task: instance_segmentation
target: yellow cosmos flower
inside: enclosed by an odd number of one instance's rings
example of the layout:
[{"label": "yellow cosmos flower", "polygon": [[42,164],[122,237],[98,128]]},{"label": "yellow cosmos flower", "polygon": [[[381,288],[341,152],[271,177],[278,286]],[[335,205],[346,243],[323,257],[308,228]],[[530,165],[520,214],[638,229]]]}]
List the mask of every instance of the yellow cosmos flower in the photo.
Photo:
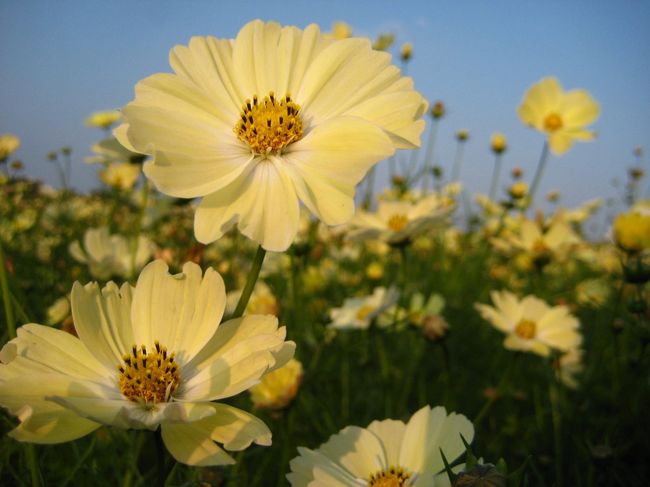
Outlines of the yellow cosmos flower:
[{"label": "yellow cosmos flower", "polygon": [[192,38],[188,46],[177,46],[171,50],[170,63],[175,74],[156,74],[137,83],[135,99],[123,109],[125,123],[114,132],[120,142],[131,150],[154,156],[144,165],[144,172],[164,194],[185,198],[203,197],[194,217],[195,238],[206,244],[218,239],[236,223],[242,233],[271,251],[287,250],[298,230],[300,202],[328,225],[344,224],[354,213],[354,190],[371,166],[394,153],[396,149],[418,147],[425,122],[421,118],[428,104],[413,88],[413,80],[401,76],[389,54],[372,50],[368,39],[353,38],[338,40],[325,35],[313,24],[302,30],[256,20],[245,25],[234,40],[203,37]]},{"label": "yellow cosmos flower", "polygon": [[132,188],[136,182],[140,174],[140,165],[124,162],[122,163],[113,163],[99,171],[99,177],[103,183],[111,187],[122,190],[128,190]]},{"label": "yellow cosmos flower", "polygon": [[290,462],[291,472],[286,476],[293,487],[319,486],[340,487],[367,486],[371,487],[448,485],[441,450],[448,461],[452,462],[465,451],[461,436],[469,443],[474,439],[474,426],[465,416],[454,413],[447,414],[445,408],[424,406],[412,416],[406,424],[402,421],[389,419],[373,422],[366,428],[348,426],[333,436],[316,450],[298,447],[299,455]]},{"label": "yellow cosmos flower", "polygon": [[303,365],[297,360],[293,358],[283,366],[264,376],[259,384],[254,385],[250,390],[251,399],[256,409],[281,409],[287,407],[297,394],[303,374]]},{"label": "yellow cosmos flower", "polygon": [[101,111],[92,113],[87,119],[86,117],[85,123],[87,126],[99,128],[106,129],[110,127],[114,124],[119,121],[122,115],[120,111],[114,110],[108,111]]},{"label": "yellow cosmos flower", "polygon": [[337,39],[344,39],[348,38],[352,36],[352,27],[345,22],[341,21],[337,21],[332,24],[332,29],[330,35]]},{"label": "yellow cosmos flower", "polygon": [[396,288],[392,287],[388,289],[381,287],[374,288],[373,295],[345,299],[342,307],[330,309],[330,315],[332,322],[327,326],[340,329],[365,329],[369,327],[373,319],[392,306],[396,304],[399,298],[399,293]]},{"label": "yellow cosmos flower", "polygon": [[565,93],[555,77],[547,77],[532,86],[525,95],[521,104],[517,109],[522,122],[546,134],[551,151],[558,155],[565,153],[571,146],[575,140],[586,141],[592,140],[595,135],[593,131],[584,129],[598,118],[600,109],[598,104],[586,90],[573,90]]},{"label": "yellow cosmos flower", "polygon": [[628,252],[634,253],[650,249],[650,213],[646,214],[635,211],[630,211],[629,213],[619,214],[614,221],[613,226],[613,231],[614,239],[618,246]]},{"label": "yellow cosmos flower", "polygon": [[16,136],[12,134],[2,134],[0,137],[0,162],[4,161],[13,153],[20,147],[20,139]]},{"label": "yellow cosmos flower", "polygon": [[234,459],[213,442],[218,441],[228,450],[242,450],[253,442],[264,445],[271,444],[271,433],[262,421],[239,409],[212,401],[229,397],[247,389],[273,368],[284,364],[293,354],[295,344],[285,341],[285,332],[274,317],[253,315],[219,324],[225,307],[225,290],[222,277],[210,268],[204,273],[193,263],[186,263],[181,274],[170,275],[166,264],[157,260],[143,270],[134,289],[127,283],[120,287],[110,282],[102,289],[95,283],[74,285],[71,293],[72,313],[78,338],[63,331],[30,323],[18,329],[18,337],[7,344],[0,353],[0,404],[19,417],[21,424],[8,434],[18,440],[39,443],[60,443],[81,437],[104,425],[128,429],[160,429],[167,448],[177,461],[192,465],[212,465],[233,463]]},{"label": "yellow cosmos flower", "polygon": [[529,295],[520,300],[513,294],[507,291],[492,291],[490,294],[495,307],[483,304],[475,304],[476,308],[484,319],[492,323],[495,328],[507,334],[504,344],[505,348],[512,350],[528,351],[543,356],[548,356],[553,349],[564,352],[577,348],[582,343],[582,338],[578,330],[579,324],[578,320],[570,314],[568,308],[564,306],[558,306],[552,307],[535,296]]}]

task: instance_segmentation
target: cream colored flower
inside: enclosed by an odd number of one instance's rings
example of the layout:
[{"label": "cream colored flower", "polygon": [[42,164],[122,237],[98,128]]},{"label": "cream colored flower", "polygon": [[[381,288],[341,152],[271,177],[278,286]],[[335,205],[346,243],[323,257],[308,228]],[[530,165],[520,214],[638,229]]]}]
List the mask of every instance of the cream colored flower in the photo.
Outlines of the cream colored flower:
[{"label": "cream colored flower", "polygon": [[143,155],[129,150],[119,143],[116,138],[111,136],[91,146],[94,155],[84,159],[84,162],[92,164],[98,163],[105,164],[117,163],[134,162],[142,161]]},{"label": "cream colored flower", "polygon": [[350,298],[345,300],[342,307],[330,309],[330,315],[332,322],[327,326],[340,329],[365,329],[369,327],[372,320],[384,311],[397,303],[399,296],[399,292],[394,288],[376,287],[370,296]]},{"label": "cream colored flower", "polygon": [[508,291],[491,291],[491,297],[495,307],[483,304],[475,304],[476,308],[484,319],[490,322],[497,329],[507,334],[504,344],[505,348],[512,350],[528,351],[543,356],[548,356],[552,350],[566,352],[578,347],[582,343],[582,338],[579,332],[579,322],[564,305],[552,307],[537,297],[530,295],[520,300],[513,294]]},{"label": "cream colored flower", "polygon": [[540,262],[547,262],[552,258],[561,258],[565,256],[570,249],[580,242],[580,238],[572,229],[570,225],[563,221],[559,220],[552,221],[550,225],[545,228],[541,227],[539,223],[535,221],[527,219],[522,219],[518,228],[509,238],[510,245],[525,252],[535,261]]},{"label": "cream colored flower", "polygon": [[281,409],[287,407],[295,397],[301,382],[303,373],[303,365],[297,360],[293,358],[283,366],[265,375],[259,383],[250,388],[251,399],[256,409]]},{"label": "cream colored flower", "polygon": [[518,110],[522,122],[546,134],[551,151],[556,154],[563,154],[569,149],[575,140],[586,141],[592,140],[595,136],[594,132],[584,129],[598,118],[600,109],[598,104],[586,90],[576,90],[564,92],[557,79],[553,77],[547,77],[532,86],[526,93]]},{"label": "cream colored flower", "polygon": [[422,116],[428,104],[413,88],[412,79],[402,77],[387,53],[372,51],[369,40],[357,38],[336,40],[323,35],[313,23],[304,30],[256,20],[245,25],[234,40],[194,36],[188,46],[178,46],[171,50],[170,62],[175,74],[156,74],[137,83],[135,99],[123,109],[125,123],[114,132],[120,142],[131,150],[154,156],[143,169],[163,193],[184,198],[203,197],[195,215],[195,238],[204,243],[215,241],[236,223],[242,233],[273,252],[287,250],[298,230],[299,201],[328,225],[343,224],[353,216],[355,187],[374,164],[394,153],[396,149],[418,147],[424,126]]},{"label": "cream colored flower", "polygon": [[16,136],[12,134],[2,134],[0,137],[0,162],[4,161],[13,153],[20,147],[20,139]]},{"label": "cream colored flower", "polygon": [[221,442],[227,450],[242,450],[253,442],[264,445],[271,444],[271,433],[263,422],[248,413],[225,404],[211,402],[238,394],[257,382],[264,374],[286,362],[293,354],[295,344],[285,341],[285,328],[278,328],[277,318],[253,315],[219,324],[226,304],[223,279],[210,268],[204,273],[193,263],[186,263],[181,274],[170,275],[166,264],[157,260],[143,270],[134,289],[127,283],[120,288],[111,281],[102,289],[95,283],[74,285],[71,296],[73,317],[78,338],[59,330],[30,323],[18,329],[18,337],[7,344],[0,353],[0,404],[19,417],[21,423],[8,434],[21,441],[44,443],[60,443],[81,437],[104,425],[127,429],[160,429],[167,448],[177,461],[192,465],[228,464],[235,462],[215,441]]},{"label": "cream colored flower", "polygon": [[87,119],[86,117],[85,123],[87,126],[99,128],[106,129],[110,127],[114,124],[119,121],[122,116],[121,111],[113,110],[108,111],[103,111],[93,112]]},{"label": "cream colored flower", "polygon": [[454,205],[454,201],[450,198],[433,194],[414,203],[407,201],[380,201],[376,212],[372,213],[364,211],[358,212],[351,221],[349,237],[353,240],[372,240],[377,239],[390,244],[399,244],[407,241],[445,222]]},{"label": "cream colored flower", "polygon": [[474,426],[465,416],[454,413],[447,414],[445,408],[424,406],[412,416],[406,424],[402,421],[389,419],[373,422],[366,428],[348,426],[333,436],[316,450],[298,447],[299,455],[290,462],[291,472],[286,476],[293,487],[319,486],[336,487],[428,487],[449,485],[442,460],[441,449],[448,461],[452,462],[465,451],[462,437],[470,444],[474,436]]},{"label": "cream colored flower", "polygon": [[47,325],[55,325],[63,321],[70,316],[70,311],[71,311],[69,298],[65,296],[56,300],[47,310]]},{"label": "cream colored flower", "polygon": [[112,276],[127,278],[140,269],[151,259],[154,249],[153,243],[144,235],[140,235],[137,240],[137,246],[135,256],[135,262],[132,263],[132,241],[119,234],[110,235],[107,227],[87,229],[83,238],[83,247],[78,241],[70,242],[69,251],[73,258],[79,262],[87,264],[93,277],[104,280]]},{"label": "cream colored flower", "polygon": [[140,174],[140,165],[125,162],[123,163],[113,163],[99,171],[99,179],[108,186],[124,191],[131,189],[137,181]]}]

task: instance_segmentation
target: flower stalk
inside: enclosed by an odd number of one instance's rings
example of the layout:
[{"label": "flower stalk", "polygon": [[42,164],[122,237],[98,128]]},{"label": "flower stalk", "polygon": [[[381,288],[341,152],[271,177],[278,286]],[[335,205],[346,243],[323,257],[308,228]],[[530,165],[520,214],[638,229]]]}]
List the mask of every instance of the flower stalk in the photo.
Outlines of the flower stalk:
[{"label": "flower stalk", "polygon": [[260,245],[258,248],[254,258],[253,264],[240,298],[238,302],[234,313],[230,319],[238,318],[242,316],[248,304],[249,300],[258,278],[266,254],[266,250]]}]

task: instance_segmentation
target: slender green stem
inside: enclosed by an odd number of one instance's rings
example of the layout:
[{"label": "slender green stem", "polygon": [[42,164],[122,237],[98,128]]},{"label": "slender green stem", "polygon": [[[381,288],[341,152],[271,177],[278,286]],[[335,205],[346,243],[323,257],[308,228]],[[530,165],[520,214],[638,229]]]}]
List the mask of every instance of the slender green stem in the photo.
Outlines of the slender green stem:
[{"label": "slender green stem", "polygon": [[83,466],[90,455],[91,454],[96,442],[97,436],[93,434],[93,437],[90,443],[82,455],[78,459],[76,463],[62,484],[59,484],[63,487],[67,486],[73,479],[79,469]]},{"label": "slender green stem", "polygon": [[497,188],[502,162],[502,154],[497,154],[495,158],[495,163],[490,186],[489,197],[490,200],[494,200],[495,195]]},{"label": "slender green stem", "polygon": [[561,426],[560,399],[559,395],[560,393],[559,378],[556,374],[551,380],[549,384],[549,398],[551,405],[554,441],[554,458],[556,483],[555,483],[556,487],[562,487],[562,481],[563,477],[562,470],[562,449]]},{"label": "slender green stem", "polygon": [[433,119],[430,130],[426,149],[425,158],[422,171],[422,189],[425,194],[428,192],[428,184],[431,171],[433,164],[434,149],[437,138],[438,126],[438,119]]},{"label": "slender green stem", "polygon": [[0,244],[0,285],[2,292],[3,307],[4,307],[7,331],[10,340],[16,337],[15,324],[15,320],[8,280],[5,258],[1,241]]},{"label": "slender green stem", "polygon": [[543,173],[548,159],[548,155],[549,149],[547,140],[545,141],[539,161],[536,170],[530,189],[528,198],[531,206],[532,204],[537,190]]},{"label": "slender green stem", "polygon": [[133,475],[139,475],[138,468],[138,461],[142,448],[144,444],[147,431],[138,431],[136,441],[131,458],[131,462],[129,468],[125,474],[122,483],[122,487],[129,487],[132,485]]},{"label": "slender green stem", "polygon": [[458,181],[463,158],[464,149],[465,141],[459,140],[457,144],[456,154],[455,155],[454,164],[452,172],[450,181],[453,182]]},{"label": "slender green stem", "polygon": [[40,487],[42,484],[40,471],[34,449],[35,449],[34,445],[30,444],[24,445],[27,462],[29,467],[31,483],[32,487]]},{"label": "slender green stem", "polygon": [[508,367],[504,373],[503,372],[502,378],[497,387],[496,391],[494,393],[485,404],[474,420],[474,426],[476,429],[484,417],[485,417],[492,407],[494,403],[501,395],[506,385],[509,380],[513,370],[515,367],[516,360],[519,355],[518,353],[514,353]]},{"label": "slender green stem", "polygon": [[32,321],[16,297],[13,293],[11,293],[11,297],[16,314],[19,320],[22,320],[23,323],[28,323]]},{"label": "slender green stem", "polygon": [[231,318],[238,318],[242,316],[248,304],[249,300],[258,278],[264,259],[266,251],[260,244],[256,252],[251,270],[249,274],[244,288],[233,315]]}]

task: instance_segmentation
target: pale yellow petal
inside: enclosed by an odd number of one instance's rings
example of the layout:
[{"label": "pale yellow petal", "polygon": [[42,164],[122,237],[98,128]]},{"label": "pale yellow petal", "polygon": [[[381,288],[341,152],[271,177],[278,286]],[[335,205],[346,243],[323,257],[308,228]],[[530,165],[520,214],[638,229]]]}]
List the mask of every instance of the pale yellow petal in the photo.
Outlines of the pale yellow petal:
[{"label": "pale yellow petal", "polygon": [[177,461],[186,464],[196,466],[229,465],[235,463],[234,459],[213,442],[208,433],[201,425],[201,422],[193,422],[195,423],[163,424],[161,430],[163,440],[167,449]]},{"label": "pale yellow petal", "polygon": [[111,281],[102,289],[95,283],[90,283],[84,286],[75,281],[71,294],[71,305],[75,328],[80,339],[98,360],[109,370],[114,370],[121,362],[123,354],[129,351],[134,342],[130,312],[131,314],[132,290],[128,283],[119,288]]},{"label": "pale yellow petal", "polygon": [[146,266],[141,273],[137,283],[133,299],[132,314],[136,344],[152,347],[156,341],[176,353],[177,361],[182,364],[192,359],[212,337],[217,329],[225,308],[225,287],[221,276],[209,267],[203,276],[200,266],[192,263],[185,263],[182,274],[170,275],[167,264],[159,260]]}]

